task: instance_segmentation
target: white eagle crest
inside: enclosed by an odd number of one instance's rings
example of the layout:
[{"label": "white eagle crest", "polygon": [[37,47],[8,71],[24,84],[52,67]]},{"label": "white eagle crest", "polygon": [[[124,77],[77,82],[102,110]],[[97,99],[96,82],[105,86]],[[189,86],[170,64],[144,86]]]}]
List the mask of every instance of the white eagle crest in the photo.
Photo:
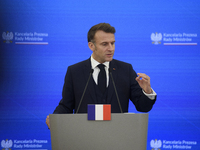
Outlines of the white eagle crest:
[{"label": "white eagle crest", "polygon": [[162,40],[162,35],[163,34],[159,33],[155,32],[157,33],[152,33],[151,35],[151,39],[153,42],[151,43],[157,45],[161,43],[160,41]]},{"label": "white eagle crest", "polygon": [[9,150],[10,146],[11,148],[13,144],[12,140],[11,140],[5,139],[7,140],[2,140],[1,143],[1,147],[5,148],[2,150]]},{"label": "white eagle crest", "polygon": [[12,32],[10,32],[6,31],[8,32],[3,32],[2,35],[2,37],[5,43],[12,43],[12,41],[10,40],[12,40],[14,36]]},{"label": "white eagle crest", "polygon": [[154,139],[156,140],[151,140],[150,144],[153,149],[154,147],[154,150],[161,150],[158,148],[161,148],[162,144],[161,140],[160,140]]}]

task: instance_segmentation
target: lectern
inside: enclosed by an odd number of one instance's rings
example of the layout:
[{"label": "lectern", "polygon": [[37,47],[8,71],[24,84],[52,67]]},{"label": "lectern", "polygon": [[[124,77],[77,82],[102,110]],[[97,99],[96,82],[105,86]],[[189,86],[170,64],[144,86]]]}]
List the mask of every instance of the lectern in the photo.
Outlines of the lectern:
[{"label": "lectern", "polygon": [[140,113],[136,114],[130,113],[120,114],[111,114],[111,121],[87,121],[87,114],[50,114],[50,122],[51,128],[50,130],[51,134],[51,138],[52,150],[146,150],[147,137],[148,119],[148,113]]}]

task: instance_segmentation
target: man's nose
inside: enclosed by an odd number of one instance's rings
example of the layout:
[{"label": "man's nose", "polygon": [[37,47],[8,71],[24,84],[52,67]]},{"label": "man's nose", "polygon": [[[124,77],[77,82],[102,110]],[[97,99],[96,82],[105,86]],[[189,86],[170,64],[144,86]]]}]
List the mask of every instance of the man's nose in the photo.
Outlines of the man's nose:
[{"label": "man's nose", "polygon": [[108,50],[109,49],[110,50],[114,50],[114,46],[115,48],[114,44],[110,43],[109,44]]}]

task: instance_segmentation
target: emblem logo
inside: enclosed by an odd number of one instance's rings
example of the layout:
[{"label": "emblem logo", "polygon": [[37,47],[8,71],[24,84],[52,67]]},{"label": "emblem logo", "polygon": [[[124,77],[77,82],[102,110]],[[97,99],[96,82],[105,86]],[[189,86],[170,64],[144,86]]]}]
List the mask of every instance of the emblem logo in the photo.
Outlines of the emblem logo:
[{"label": "emblem logo", "polygon": [[151,150],[162,150],[160,149],[162,145],[162,144],[161,140],[160,140],[154,139],[156,140],[151,140],[150,142],[150,146],[154,149]]},{"label": "emblem logo", "polygon": [[11,140],[5,139],[7,140],[2,140],[1,142],[1,146],[3,149],[1,150],[12,150],[9,148],[11,148],[13,144],[12,140]]},{"label": "emblem logo", "polygon": [[2,37],[4,41],[2,42],[7,43],[12,43],[13,38],[14,36],[12,32],[10,32],[6,31],[8,32],[3,32],[2,35]]},{"label": "emblem logo", "polygon": [[161,44],[161,42],[160,42],[162,39],[162,34],[160,33],[155,32],[157,33],[152,33],[151,36],[152,44],[159,45],[157,44]]}]

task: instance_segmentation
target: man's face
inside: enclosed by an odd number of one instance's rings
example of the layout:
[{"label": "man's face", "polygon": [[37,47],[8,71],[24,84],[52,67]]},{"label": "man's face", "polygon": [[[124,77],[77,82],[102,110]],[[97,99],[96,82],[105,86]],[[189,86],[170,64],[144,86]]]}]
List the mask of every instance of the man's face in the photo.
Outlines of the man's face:
[{"label": "man's face", "polygon": [[114,53],[115,49],[115,37],[113,33],[107,33],[103,31],[99,30],[100,31],[97,31],[94,37],[95,43],[89,42],[89,46],[90,48],[93,52],[92,57],[100,63],[104,63],[106,61],[111,61],[113,58]]}]

